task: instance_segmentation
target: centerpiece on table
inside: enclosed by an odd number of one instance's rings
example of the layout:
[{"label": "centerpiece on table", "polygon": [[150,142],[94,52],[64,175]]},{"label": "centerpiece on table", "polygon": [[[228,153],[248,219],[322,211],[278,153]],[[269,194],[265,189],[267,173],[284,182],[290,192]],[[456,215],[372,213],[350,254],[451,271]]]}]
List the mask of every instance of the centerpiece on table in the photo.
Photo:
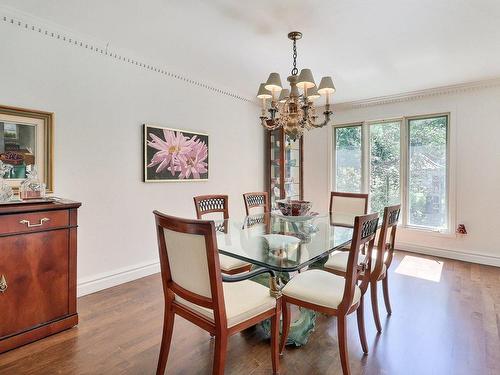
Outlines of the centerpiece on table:
[{"label": "centerpiece on table", "polygon": [[289,221],[293,221],[297,222],[310,220],[319,214],[315,212],[311,212],[312,203],[310,201],[296,200],[284,199],[286,200],[277,200],[276,203],[279,210],[271,212],[275,216],[277,216]]},{"label": "centerpiece on table", "polygon": [[279,210],[272,211],[272,215],[277,218],[289,222],[286,227],[287,231],[280,231],[280,233],[272,233],[263,236],[267,243],[271,255],[279,257],[287,257],[297,249],[301,242],[304,243],[309,242],[311,238],[311,234],[317,231],[317,228],[309,222],[319,214],[315,212],[311,212],[312,203],[308,201],[287,199],[275,201]]}]

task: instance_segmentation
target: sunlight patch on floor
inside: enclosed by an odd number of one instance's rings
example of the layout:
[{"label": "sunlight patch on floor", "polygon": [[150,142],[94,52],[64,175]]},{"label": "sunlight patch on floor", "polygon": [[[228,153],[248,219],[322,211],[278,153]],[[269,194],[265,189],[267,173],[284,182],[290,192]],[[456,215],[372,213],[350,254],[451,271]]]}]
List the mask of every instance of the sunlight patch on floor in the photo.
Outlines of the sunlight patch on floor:
[{"label": "sunlight patch on floor", "polygon": [[444,262],[435,260],[411,256],[406,255],[403,259],[398,266],[395,271],[396,273],[412,277],[418,278],[435,282],[440,282],[442,270]]}]

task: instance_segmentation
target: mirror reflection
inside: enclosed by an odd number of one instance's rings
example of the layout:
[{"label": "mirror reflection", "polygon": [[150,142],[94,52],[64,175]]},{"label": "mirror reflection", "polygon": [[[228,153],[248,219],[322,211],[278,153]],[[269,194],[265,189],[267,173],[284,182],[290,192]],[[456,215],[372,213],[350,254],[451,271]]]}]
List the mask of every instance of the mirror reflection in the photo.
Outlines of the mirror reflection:
[{"label": "mirror reflection", "polygon": [[6,179],[25,179],[36,163],[35,157],[36,153],[36,126],[28,124],[24,124],[9,122],[0,122],[0,160],[10,167],[7,173],[3,177]]}]

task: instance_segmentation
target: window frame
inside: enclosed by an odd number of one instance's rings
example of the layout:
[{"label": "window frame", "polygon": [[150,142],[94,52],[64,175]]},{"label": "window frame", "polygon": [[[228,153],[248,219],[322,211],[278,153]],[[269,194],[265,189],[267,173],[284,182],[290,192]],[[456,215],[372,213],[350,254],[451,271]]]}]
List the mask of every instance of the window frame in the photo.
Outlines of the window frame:
[{"label": "window frame", "polygon": [[369,121],[365,122],[367,130],[366,131],[366,156],[365,160],[366,166],[365,172],[366,171],[364,179],[365,179],[366,193],[370,194],[369,195],[369,200],[368,204],[371,208],[370,184],[371,170],[371,164],[370,160],[371,154],[371,144],[370,140],[371,136],[370,131],[372,125],[388,123],[392,123],[399,122],[400,130],[400,158],[399,162],[400,180],[400,193],[402,208],[403,210],[403,194],[404,190],[402,186],[402,180],[403,176],[402,172],[404,168],[404,161],[402,153],[403,146],[402,145],[401,140],[403,132],[404,122],[404,118],[389,118],[389,119]]},{"label": "window frame", "polygon": [[[336,187],[336,129],[353,126],[361,126],[361,145],[362,149],[361,156],[361,192],[369,194],[370,172],[370,125],[395,122],[400,122],[400,192],[402,213],[399,225],[406,229],[415,231],[431,233],[448,236],[453,235],[455,224],[455,192],[453,183],[455,174],[455,170],[453,154],[453,130],[451,112],[438,112],[429,114],[394,117],[389,117],[377,120],[372,120],[353,122],[335,124],[330,127],[332,129],[330,139],[329,146],[330,150],[329,155],[330,160],[328,182],[330,191],[334,191]],[[409,128],[411,120],[428,119],[438,117],[447,117],[446,152],[446,198],[447,228],[442,229],[430,227],[409,224],[409,146]]]},{"label": "window frame", "polygon": [[[448,112],[439,114],[412,116],[405,117],[405,144],[404,146],[406,155],[405,158],[405,178],[404,182],[405,188],[405,193],[403,197],[405,208],[403,212],[403,222],[405,227],[411,229],[428,231],[449,233],[452,227],[452,217],[450,209],[450,116]],[[445,196],[446,212],[447,216],[446,220],[447,224],[447,228],[442,230],[435,228],[412,224],[409,223],[409,218],[410,214],[409,209],[409,179],[410,159],[409,157],[410,141],[409,135],[410,121],[415,120],[421,120],[434,118],[438,118],[440,117],[446,117],[446,183]]]},{"label": "window frame", "polygon": [[334,150],[330,159],[332,163],[329,169],[332,177],[328,179],[333,182],[332,183],[331,187],[336,188],[336,170],[337,166],[336,153],[336,136],[337,128],[356,127],[361,126],[361,179],[360,186],[361,192],[365,191],[367,187],[364,180],[364,171],[365,147],[366,142],[363,133],[363,122],[358,123],[352,123],[342,126],[333,125],[333,135],[331,141],[333,151]]}]

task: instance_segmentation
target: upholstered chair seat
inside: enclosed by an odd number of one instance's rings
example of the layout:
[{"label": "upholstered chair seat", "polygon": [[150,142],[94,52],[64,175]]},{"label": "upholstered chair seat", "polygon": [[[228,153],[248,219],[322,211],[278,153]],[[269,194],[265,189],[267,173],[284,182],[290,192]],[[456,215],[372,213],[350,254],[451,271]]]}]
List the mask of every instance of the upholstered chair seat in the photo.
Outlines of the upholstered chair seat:
[{"label": "upholstered chair seat", "polygon": [[[349,253],[346,251],[334,251],[329,257],[327,261],[324,265],[324,269],[331,270],[342,272],[346,272]],[[372,256],[371,268],[372,272],[375,268],[376,262],[376,251],[375,249]],[[365,256],[360,253],[359,259],[361,263],[365,261]],[[382,274],[385,274],[386,270],[386,265],[383,263]]]},{"label": "upholstered chair seat", "polygon": [[[269,288],[252,281],[245,280],[234,283],[223,282],[223,289],[226,313],[228,327],[232,327],[240,323],[248,320],[268,310],[275,308],[276,304],[276,299],[270,295]],[[175,300],[186,307],[195,311],[204,316],[213,322],[214,321],[213,310],[191,303],[177,296],[176,295]]]},{"label": "upholstered chair seat", "polygon": [[[316,269],[300,273],[291,279],[282,290],[283,294],[289,297],[310,303],[316,305],[333,309],[337,309],[338,305],[342,302],[346,281],[343,277],[320,270]],[[361,296],[361,289],[356,285],[355,287],[352,305],[359,303]]]},{"label": "upholstered chair seat", "polygon": [[[220,254],[220,256],[219,254],[221,270],[225,273],[229,274],[241,272],[242,267],[243,268],[248,271],[248,263],[237,259],[235,258]],[[237,271],[238,269],[238,272],[234,272]]]}]

